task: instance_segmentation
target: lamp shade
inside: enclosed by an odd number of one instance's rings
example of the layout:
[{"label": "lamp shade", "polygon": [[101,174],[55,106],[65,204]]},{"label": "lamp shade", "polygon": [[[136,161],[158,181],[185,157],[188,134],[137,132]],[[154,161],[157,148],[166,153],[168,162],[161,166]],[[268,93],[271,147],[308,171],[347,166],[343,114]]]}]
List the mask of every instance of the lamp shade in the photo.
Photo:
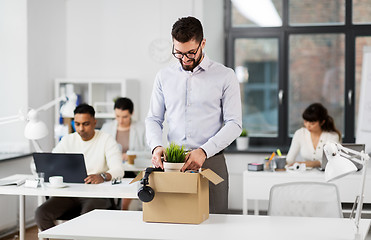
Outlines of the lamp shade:
[{"label": "lamp shade", "polygon": [[29,122],[26,125],[24,132],[24,134],[27,139],[34,140],[40,139],[45,137],[48,135],[48,131],[47,127],[45,123],[39,120],[38,120],[36,111],[32,109],[28,114],[28,118]]},{"label": "lamp shade", "polygon": [[346,175],[353,173],[357,171],[357,168],[354,163],[349,160],[348,159],[343,157],[338,154],[335,154],[337,155],[331,157],[328,162],[325,169],[325,178],[326,182],[338,179]]},{"label": "lamp shade", "polygon": [[37,140],[45,137],[48,135],[48,131],[47,127],[45,123],[41,121],[31,121],[27,123],[27,124],[24,131],[24,134],[27,139],[33,140]]}]

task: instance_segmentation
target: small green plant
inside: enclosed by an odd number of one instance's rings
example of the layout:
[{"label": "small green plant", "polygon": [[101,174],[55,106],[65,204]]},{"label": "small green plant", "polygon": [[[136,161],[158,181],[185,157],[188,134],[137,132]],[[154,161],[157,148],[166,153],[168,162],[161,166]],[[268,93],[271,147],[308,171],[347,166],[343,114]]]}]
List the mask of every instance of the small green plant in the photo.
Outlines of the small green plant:
[{"label": "small green plant", "polygon": [[178,145],[173,142],[171,142],[169,146],[165,149],[166,153],[166,161],[168,162],[177,163],[181,163],[185,162],[185,157],[187,153],[187,151],[185,150],[183,145],[181,146]]},{"label": "small green plant", "polygon": [[243,128],[241,133],[240,136],[241,137],[247,137],[248,135],[248,131],[244,128]]}]

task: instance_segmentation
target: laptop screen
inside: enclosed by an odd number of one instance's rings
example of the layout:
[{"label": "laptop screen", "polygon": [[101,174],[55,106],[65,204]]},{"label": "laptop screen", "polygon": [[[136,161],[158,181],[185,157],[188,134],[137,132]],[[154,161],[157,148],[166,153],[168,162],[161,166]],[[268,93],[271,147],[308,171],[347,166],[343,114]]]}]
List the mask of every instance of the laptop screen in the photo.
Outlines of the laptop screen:
[{"label": "laptop screen", "polygon": [[45,176],[45,182],[49,182],[49,177],[54,176],[63,176],[63,181],[67,183],[84,183],[84,179],[87,177],[87,173],[83,154],[69,153],[33,153],[33,156],[37,172],[44,172]]},{"label": "laptop screen", "polygon": [[[365,144],[358,144],[348,143],[344,143],[340,145],[344,146],[343,147],[347,148],[360,152],[365,150]],[[327,164],[328,160],[324,152],[323,153],[323,154],[321,166],[321,170],[325,170],[325,168]],[[362,165],[355,162],[353,162],[356,166],[358,170],[362,169]],[[352,155],[351,153],[350,155]]]}]

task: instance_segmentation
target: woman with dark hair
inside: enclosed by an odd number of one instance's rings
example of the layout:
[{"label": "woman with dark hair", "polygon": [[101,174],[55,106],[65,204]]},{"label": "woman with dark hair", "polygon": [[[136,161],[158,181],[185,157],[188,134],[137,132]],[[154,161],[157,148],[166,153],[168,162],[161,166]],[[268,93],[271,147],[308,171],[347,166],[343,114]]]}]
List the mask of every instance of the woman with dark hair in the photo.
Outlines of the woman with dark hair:
[{"label": "woman with dark hair", "polygon": [[[128,98],[123,97],[117,99],[114,104],[115,120],[106,123],[102,126],[101,131],[105,132],[113,136],[119,145],[122,152],[122,160],[127,162],[128,158],[127,151],[142,151],[149,150],[145,142],[145,128],[144,124],[132,120],[132,116],[134,111],[134,105],[132,101]],[[123,199],[121,209],[127,211],[131,202],[131,199]],[[125,178],[136,178],[136,173],[129,171],[125,171]]]},{"label": "woman with dark hair", "polygon": [[307,167],[320,167],[323,154],[323,146],[327,141],[331,141],[339,143],[341,139],[341,135],[340,130],[336,129],[334,121],[332,117],[328,115],[327,109],[321,103],[313,103],[304,110],[302,116],[304,120],[304,126],[296,131],[293,137],[292,142],[287,157],[287,163],[290,165],[294,164],[299,153],[302,159],[299,163],[305,163]]}]

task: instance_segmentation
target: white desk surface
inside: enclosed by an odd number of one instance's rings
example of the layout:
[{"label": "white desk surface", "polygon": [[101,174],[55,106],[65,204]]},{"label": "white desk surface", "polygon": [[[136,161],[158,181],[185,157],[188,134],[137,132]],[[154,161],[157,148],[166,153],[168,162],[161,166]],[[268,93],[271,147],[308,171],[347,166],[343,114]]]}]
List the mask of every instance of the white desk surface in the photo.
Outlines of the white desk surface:
[{"label": "white desk surface", "polygon": [[[354,239],[355,235],[355,231],[354,222],[348,219],[336,218],[315,218],[293,217],[274,217],[264,216],[211,214],[209,219],[198,225],[188,224],[150,223],[143,222],[141,211],[96,210],[39,233],[39,237],[58,239],[79,239],[102,240],[145,239],[190,239],[194,240],[221,239],[225,240],[234,238],[241,239],[249,239],[270,240],[274,239],[295,240],[339,240]],[[367,219],[362,219],[360,223],[360,229],[361,239],[365,239],[370,226],[371,220]]]},{"label": "white desk surface", "polygon": [[146,169],[147,167],[151,167],[152,165],[151,158],[150,158],[146,157],[148,158],[137,158],[134,160],[134,164],[130,164],[126,162],[124,163],[124,167],[125,171],[142,171]]},{"label": "white desk surface", "polygon": [[[67,187],[61,188],[53,188],[49,187],[49,183],[45,183],[44,189],[40,188],[29,188],[24,185],[18,186],[13,185],[7,186],[0,186],[0,194],[7,195],[15,195],[38,196],[43,196],[78,197],[85,197],[118,198],[137,198],[138,183],[128,184],[133,179],[127,178],[123,178],[121,184],[112,185],[110,181],[105,183],[97,184],[82,184],[66,183]],[[23,178],[30,179],[34,179],[33,175],[28,175],[16,174],[3,179],[18,179]]]},{"label": "white desk surface", "polygon": [[[257,200],[269,200],[269,196],[270,190],[273,185],[282,183],[306,181],[321,182],[325,182],[324,172],[316,169],[312,169],[303,172],[299,171],[279,171],[275,172],[263,171],[249,171],[245,170],[243,173],[243,213],[247,215],[248,204],[247,206],[248,199]],[[361,172],[357,172],[357,173],[346,176],[333,182],[338,188],[341,202],[354,202],[357,195],[359,195],[361,186]],[[371,203],[371,193],[370,189],[371,185],[371,174],[366,175],[366,185],[364,195],[364,203]],[[255,207],[255,212],[258,210]]]},{"label": "white desk surface", "polygon": [[[132,179],[128,178],[123,178],[121,184],[112,185],[111,182],[107,182],[99,184],[78,184],[66,183],[67,187],[61,188],[54,188],[48,187],[49,183],[45,183],[45,188],[29,188],[24,185],[18,186],[13,185],[7,186],[0,186],[0,194],[5,195],[19,195],[19,222],[20,240],[25,240],[25,196],[48,196],[71,197],[82,197],[105,198],[137,198],[137,193],[139,186],[139,182],[128,185]],[[34,179],[33,175],[28,175],[16,174],[3,179]]]}]

